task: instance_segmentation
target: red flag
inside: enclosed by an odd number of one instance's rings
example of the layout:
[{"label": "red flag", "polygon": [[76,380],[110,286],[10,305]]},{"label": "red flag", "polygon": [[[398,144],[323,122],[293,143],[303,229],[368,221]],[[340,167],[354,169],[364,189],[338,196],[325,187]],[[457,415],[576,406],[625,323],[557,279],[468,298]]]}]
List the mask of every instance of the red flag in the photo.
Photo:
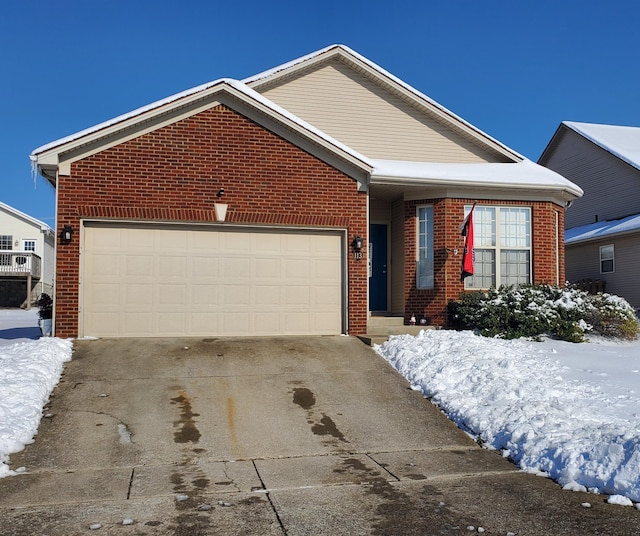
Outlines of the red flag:
[{"label": "red flag", "polygon": [[465,236],[464,250],[463,252],[461,272],[461,281],[464,281],[465,278],[474,274],[474,240],[473,217],[474,204],[472,207],[470,212],[462,224],[462,236]]}]

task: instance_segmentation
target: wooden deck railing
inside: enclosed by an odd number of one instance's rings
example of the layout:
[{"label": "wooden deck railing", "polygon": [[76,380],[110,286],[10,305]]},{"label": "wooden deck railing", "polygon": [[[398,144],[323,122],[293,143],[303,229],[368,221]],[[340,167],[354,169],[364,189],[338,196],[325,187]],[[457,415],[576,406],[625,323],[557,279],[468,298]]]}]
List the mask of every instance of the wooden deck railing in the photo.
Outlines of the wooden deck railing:
[{"label": "wooden deck railing", "polygon": [[0,276],[19,277],[30,277],[34,279],[41,279],[41,258],[33,252],[10,251],[0,250]]}]

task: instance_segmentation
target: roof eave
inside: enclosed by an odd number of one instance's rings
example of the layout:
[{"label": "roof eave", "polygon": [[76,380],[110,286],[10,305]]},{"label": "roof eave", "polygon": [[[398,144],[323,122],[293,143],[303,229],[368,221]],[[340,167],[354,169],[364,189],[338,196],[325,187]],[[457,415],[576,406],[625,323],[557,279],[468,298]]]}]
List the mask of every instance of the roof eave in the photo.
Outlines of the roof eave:
[{"label": "roof eave", "polygon": [[162,105],[145,107],[123,115],[101,124],[47,145],[33,151],[30,157],[42,176],[55,186],[58,173],[65,156],[86,146],[90,146],[128,131],[140,125],[189,106],[196,106],[198,102],[209,99],[213,101],[220,97],[223,101],[225,96],[243,103],[259,113],[269,117],[286,129],[297,134],[311,143],[333,154],[342,161],[360,170],[358,180],[363,180],[363,176],[368,176],[373,166],[362,156],[329,137],[318,132],[311,126],[289,114],[267,99],[247,88],[243,91],[239,82],[227,79],[222,80],[199,91],[186,94],[179,99],[169,100]]},{"label": "roof eave", "polygon": [[568,246],[581,245],[593,242],[601,241],[618,238],[623,236],[636,234],[640,235],[640,229],[632,229],[618,232],[614,232],[603,235],[592,236],[580,239],[565,239],[565,246],[570,247]]},{"label": "roof eave", "polygon": [[371,179],[371,184],[412,187],[440,187],[476,190],[489,190],[493,192],[538,192],[543,197],[549,197],[560,199],[566,203],[582,196],[582,192],[568,186],[562,185],[526,183],[515,183],[507,184],[503,182],[487,180],[465,180],[433,177],[415,178],[372,174]]}]

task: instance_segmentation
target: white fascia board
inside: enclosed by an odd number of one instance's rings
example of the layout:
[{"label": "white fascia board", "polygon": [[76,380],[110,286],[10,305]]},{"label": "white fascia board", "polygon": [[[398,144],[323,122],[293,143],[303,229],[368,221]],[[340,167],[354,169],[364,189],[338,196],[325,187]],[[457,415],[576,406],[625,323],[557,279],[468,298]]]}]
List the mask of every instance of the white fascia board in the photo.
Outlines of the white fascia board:
[{"label": "white fascia board", "polygon": [[448,188],[472,188],[477,189],[488,188],[509,191],[536,191],[549,193],[556,197],[560,195],[566,202],[583,195],[582,189],[557,173],[525,159],[518,163],[485,163],[467,164],[394,161],[386,160],[371,160],[374,165],[371,180],[371,184],[379,184],[409,186],[436,186]]},{"label": "white fascia board", "polygon": [[379,185],[398,186],[406,189],[404,197],[405,200],[416,200],[431,197],[464,198],[533,201],[549,201],[564,206],[575,198],[563,188],[525,184],[518,184],[510,186],[500,182],[455,180],[447,179],[400,179],[396,177],[381,177],[377,176],[371,179],[371,185]]},{"label": "white fascia board", "polygon": [[[195,92],[190,92],[178,99],[171,98],[156,105],[149,105],[81,132],[62,139],[37,149],[32,153],[31,158],[44,176],[54,180],[54,172],[65,175],[70,173],[70,164],[75,161],[110,147],[160,128],[219,104],[226,104],[235,109],[250,107],[264,116],[272,119],[300,137],[308,140],[359,170],[357,180],[362,183],[367,181],[363,178],[373,168],[366,158],[276,105],[241,82],[230,79],[220,79],[217,83]],[[252,119],[260,121],[254,112]]]}]

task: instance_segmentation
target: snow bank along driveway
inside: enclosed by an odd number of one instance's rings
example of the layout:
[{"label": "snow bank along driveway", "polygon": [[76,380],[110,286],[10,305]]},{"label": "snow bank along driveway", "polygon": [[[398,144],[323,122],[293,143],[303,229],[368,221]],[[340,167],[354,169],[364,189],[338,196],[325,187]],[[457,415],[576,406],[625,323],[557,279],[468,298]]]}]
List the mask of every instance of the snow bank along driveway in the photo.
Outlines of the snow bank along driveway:
[{"label": "snow bank along driveway", "polygon": [[640,380],[640,343],[618,343],[602,341],[577,344],[554,341],[540,343],[483,338],[470,332],[426,331],[415,337],[407,335],[394,337],[375,349],[418,389],[460,426],[488,448],[500,450],[526,471],[550,476],[566,489],[608,494],[609,502],[629,505],[640,502],[640,399],[634,388]]}]

